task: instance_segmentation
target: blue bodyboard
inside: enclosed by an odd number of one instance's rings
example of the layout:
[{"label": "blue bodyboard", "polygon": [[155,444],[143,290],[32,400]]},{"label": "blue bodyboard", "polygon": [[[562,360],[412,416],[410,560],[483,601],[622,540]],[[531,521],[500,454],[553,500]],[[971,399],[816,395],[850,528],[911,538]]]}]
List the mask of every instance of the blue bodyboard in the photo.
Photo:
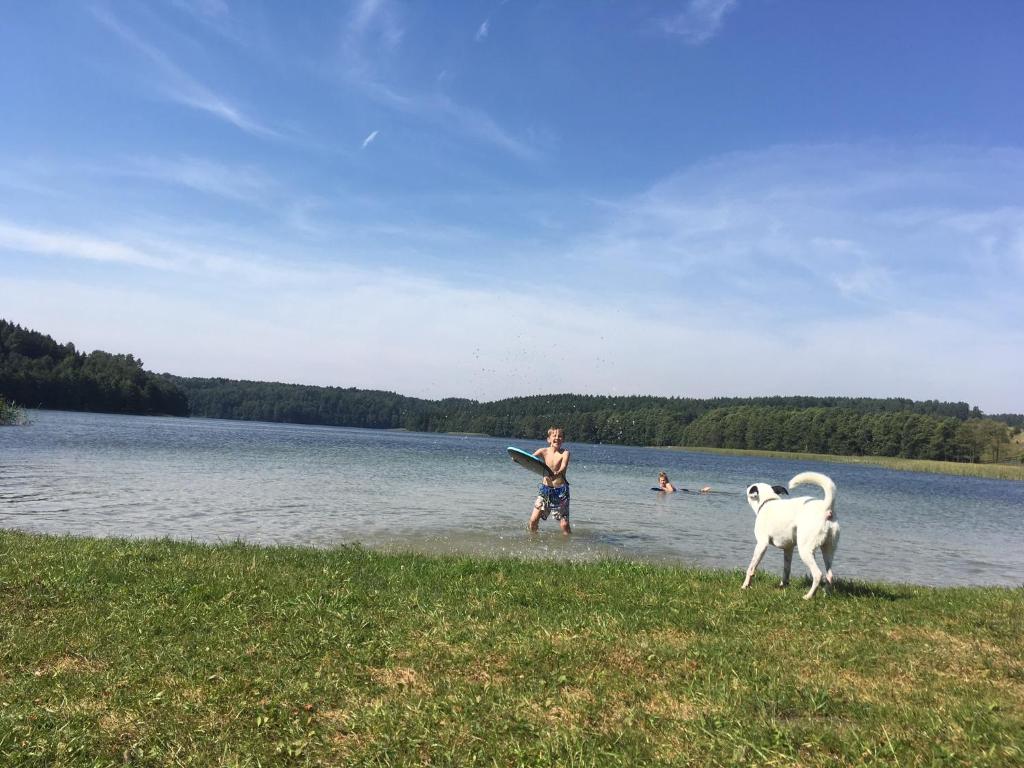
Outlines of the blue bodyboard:
[{"label": "blue bodyboard", "polygon": [[543,460],[521,449],[509,446],[507,449],[508,454],[516,464],[542,476],[550,473],[549,469]]}]

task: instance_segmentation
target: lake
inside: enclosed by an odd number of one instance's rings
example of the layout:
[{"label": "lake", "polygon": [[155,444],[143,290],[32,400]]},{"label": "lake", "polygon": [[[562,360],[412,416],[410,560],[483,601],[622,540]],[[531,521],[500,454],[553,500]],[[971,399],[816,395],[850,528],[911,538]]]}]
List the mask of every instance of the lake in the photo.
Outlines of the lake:
[{"label": "lake", "polygon": [[[514,465],[505,453],[508,439],[251,422],[29,411],[30,426],[0,428],[0,527],[34,532],[106,537],[167,537],[212,542],[235,541],[327,547],[355,543],[387,550],[586,560],[610,557],[728,569],[745,569],[753,549],[753,515],[744,498],[745,487],[756,480],[784,484],[799,471],[812,470],[828,473],[838,485],[836,512],[843,531],[834,569],[840,578],[936,585],[1024,585],[1024,483],[896,471],[860,465],[722,455],[674,450],[572,443],[570,434],[573,536],[564,537],[553,520],[543,522],[537,536],[525,531],[538,477]],[[716,494],[652,493],[659,470],[666,470],[677,488],[714,487]],[[770,548],[760,572],[781,574],[782,552]],[[532,452],[542,441],[511,441]],[[794,558],[794,578],[805,575],[804,565]],[[793,495],[822,495],[810,485]],[[762,576],[754,585],[767,587],[770,577]]]}]

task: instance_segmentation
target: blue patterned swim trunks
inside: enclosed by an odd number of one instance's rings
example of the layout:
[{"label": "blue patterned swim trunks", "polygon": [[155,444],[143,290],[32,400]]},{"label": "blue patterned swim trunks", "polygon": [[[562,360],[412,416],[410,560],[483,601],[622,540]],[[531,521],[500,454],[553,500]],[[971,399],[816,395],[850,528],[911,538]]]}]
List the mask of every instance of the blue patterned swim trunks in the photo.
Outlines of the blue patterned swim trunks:
[{"label": "blue patterned swim trunks", "polygon": [[541,484],[538,489],[538,495],[535,501],[534,508],[540,510],[540,519],[547,520],[549,515],[552,511],[555,521],[568,520],[569,516],[570,499],[569,484],[567,483],[557,487],[551,487]]}]

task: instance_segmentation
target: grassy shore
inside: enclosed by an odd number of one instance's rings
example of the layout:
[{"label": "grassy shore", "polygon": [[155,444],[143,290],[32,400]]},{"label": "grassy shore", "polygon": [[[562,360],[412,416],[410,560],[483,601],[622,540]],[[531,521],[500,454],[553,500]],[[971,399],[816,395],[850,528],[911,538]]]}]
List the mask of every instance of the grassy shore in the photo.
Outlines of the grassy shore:
[{"label": "grassy shore", "polygon": [[506,766],[795,765],[1003,766],[1024,764],[1024,602],[1021,589],[939,589],[844,582],[833,594],[805,603],[799,585],[777,591],[766,574],[741,593],[739,572],[708,572],[620,562],[586,564],[388,555],[356,549],[322,550],[41,537],[0,530],[0,766],[323,766],[492,765]]},{"label": "grassy shore", "polygon": [[1024,465],[1002,464],[976,464],[891,457],[861,456],[840,456],[824,454],[715,448],[696,448],[672,447],[671,450],[741,456],[758,456],[762,457],[878,466],[901,471],[924,472],[961,476],[1024,481]]}]

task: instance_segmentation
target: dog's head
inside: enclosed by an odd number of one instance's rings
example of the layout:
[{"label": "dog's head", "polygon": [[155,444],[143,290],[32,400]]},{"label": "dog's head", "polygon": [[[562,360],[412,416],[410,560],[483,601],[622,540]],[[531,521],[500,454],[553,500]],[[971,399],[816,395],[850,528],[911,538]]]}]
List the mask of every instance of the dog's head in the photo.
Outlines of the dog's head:
[{"label": "dog's head", "polygon": [[768,501],[781,498],[783,496],[789,496],[788,491],[784,486],[778,485],[771,485],[764,483],[755,483],[747,488],[746,494],[748,502],[756,514],[764,504]]}]

